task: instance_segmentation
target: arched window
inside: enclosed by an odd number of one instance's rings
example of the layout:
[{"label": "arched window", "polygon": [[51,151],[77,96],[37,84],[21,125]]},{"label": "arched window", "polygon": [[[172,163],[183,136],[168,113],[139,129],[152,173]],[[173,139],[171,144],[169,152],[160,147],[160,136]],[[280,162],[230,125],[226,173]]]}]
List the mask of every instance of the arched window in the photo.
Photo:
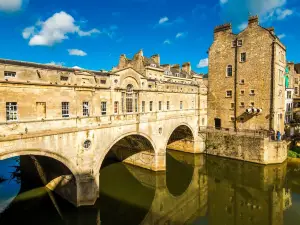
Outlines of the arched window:
[{"label": "arched window", "polygon": [[232,65],[228,65],[227,68],[227,72],[226,76],[228,77],[232,77],[232,71],[233,73],[232,69]]},{"label": "arched window", "polygon": [[[125,97],[126,114],[127,113],[139,112],[138,111],[138,93],[133,91],[133,86],[132,84],[128,84],[126,89],[126,93],[124,93]],[[123,100],[122,101],[123,103]]]},{"label": "arched window", "polygon": [[127,87],[126,92],[126,112],[128,113],[132,113],[133,111],[133,87],[130,83]]}]

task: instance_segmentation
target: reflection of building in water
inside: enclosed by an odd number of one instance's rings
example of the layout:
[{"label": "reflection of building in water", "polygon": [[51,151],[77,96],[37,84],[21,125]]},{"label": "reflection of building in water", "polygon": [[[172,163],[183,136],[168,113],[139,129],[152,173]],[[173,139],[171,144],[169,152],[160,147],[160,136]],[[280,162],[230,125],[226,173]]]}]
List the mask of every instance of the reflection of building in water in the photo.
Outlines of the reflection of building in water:
[{"label": "reflection of building in water", "polygon": [[273,225],[283,225],[283,212],[286,208],[285,201],[287,201],[291,204],[289,192],[285,191],[284,186],[286,171],[286,164],[278,165],[264,166],[237,161],[212,157],[208,157],[206,162],[208,169],[208,173],[209,217],[209,225],[220,225],[218,224],[230,225],[236,224],[249,225],[255,224],[260,225],[272,224]]},{"label": "reflection of building in water", "polygon": [[[151,206],[148,213],[141,224],[154,225],[166,224],[170,225],[174,224],[189,224],[197,218],[205,216],[207,212],[207,198],[208,200],[207,191],[207,177],[205,173],[204,158],[203,156],[193,156],[195,155],[174,151],[168,151],[167,162],[167,172],[154,173],[152,172],[128,165],[126,165],[127,168],[136,179],[146,187],[155,188],[155,195]],[[189,170],[190,168],[192,172],[188,178],[184,181],[180,181],[179,176],[184,174],[178,173],[174,170],[175,167]],[[167,175],[170,176],[174,182],[169,183]],[[181,190],[181,192],[176,192],[175,196],[171,190],[177,190]],[[185,186],[184,190],[179,186]],[[189,185],[182,184],[185,182]]]},{"label": "reflection of building in water", "polygon": [[291,189],[283,188],[283,209],[285,210],[289,209],[292,205]]}]

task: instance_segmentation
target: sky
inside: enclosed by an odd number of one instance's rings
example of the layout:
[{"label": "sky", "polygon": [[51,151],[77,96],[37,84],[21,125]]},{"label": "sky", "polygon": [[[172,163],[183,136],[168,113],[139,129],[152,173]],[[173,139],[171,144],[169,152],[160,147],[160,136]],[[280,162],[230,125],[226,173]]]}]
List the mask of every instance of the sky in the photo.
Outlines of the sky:
[{"label": "sky", "polygon": [[183,1],[165,0],[87,0],[83,1],[75,0],[0,0],[0,25],[1,29],[0,44],[0,58],[19,60],[48,64],[54,64],[69,67],[77,67],[93,70],[110,70],[117,65],[120,55],[125,54],[129,59],[142,48],[145,56],[149,56],[156,54],[160,54],[162,64],[182,64],[186,62],[191,62],[193,70],[200,73],[207,73],[208,56],[207,51],[213,40],[213,31],[215,26],[226,23],[232,23],[234,33],[240,32],[247,24],[248,15],[259,15],[261,25],[267,27],[274,27],[276,33],[287,48],[287,57],[289,61],[300,62],[300,46],[298,42],[300,35],[299,23],[300,19],[300,0],[187,0]]}]

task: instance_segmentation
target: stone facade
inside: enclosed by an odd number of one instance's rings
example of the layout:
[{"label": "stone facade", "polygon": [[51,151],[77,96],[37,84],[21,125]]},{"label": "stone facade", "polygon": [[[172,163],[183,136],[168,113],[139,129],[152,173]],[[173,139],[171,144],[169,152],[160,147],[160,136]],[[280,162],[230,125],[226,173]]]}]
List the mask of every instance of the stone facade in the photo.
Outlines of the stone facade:
[{"label": "stone facade", "polygon": [[[76,180],[77,190],[76,198],[68,199],[77,206],[94,204],[98,196],[99,184],[99,171],[106,156],[111,152],[115,153],[117,158],[131,164],[156,171],[166,170],[166,165],[165,155],[167,146],[171,144],[170,140],[176,142],[176,146],[190,146],[186,151],[193,153],[201,153],[204,149],[204,141],[198,134],[200,121],[206,124],[206,101],[207,88],[204,84],[202,77],[191,72],[189,76],[172,76],[159,66],[159,56],[151,57],[157,66],[152,68],[141,63],[139,59],[145,59],[140,51],[131,62],[132,64],[123,66],[110,72],[82,70],[9,60],[0,60],[0,160],[21,155],[31,155],[44,156],[55,159],[69,168]],[[184,64],[181,74],[188,74],[190,70],[188,64]],[[129,145],[131,152],[124,149],[124,143]],[[188,130],[191,135],[185,136],[184,130]],[[125,60],[121,55],[120,64]],[[200,110],[201,105],[205,108]]]},{"label": "stone facade", "polygon": [[[238,34],[233,34],[231,24],[227,24],[216,27],[214,31],[214,41],[209,50],[209,74],[208,78],[209,82],[208,97],[208,126],[212,127],[216,126],[241,130],[247,129],[254,130],[266,130],[273,129],[282,133],[284,132],[285,98],[284,73],[286,64],[286,52],[285,47],[276,36],[273,28],[268,29],[264,28],[259,25],[258,16],[250,17],[247,28]],[[251,109],[260,109],[261,112],[247,113],[246,110]]]},{"label": "stone facade", "polygon": [[293,93],[293,114],[299,114],[300,110],[300,64],[296,64],[292,62],[290,62],[288,63],[289,73],[289,88],[294,90]]}]

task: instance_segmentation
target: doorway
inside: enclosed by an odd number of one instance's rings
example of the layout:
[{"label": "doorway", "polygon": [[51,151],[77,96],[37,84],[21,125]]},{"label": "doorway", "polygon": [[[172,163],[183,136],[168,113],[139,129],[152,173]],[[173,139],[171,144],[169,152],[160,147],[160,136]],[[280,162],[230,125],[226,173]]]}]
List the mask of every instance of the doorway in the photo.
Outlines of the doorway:
[{"label": "doorway", "polygon": [[221,129],[221,119],[217,118],[215,118],[215,128],[217,129]]}]

